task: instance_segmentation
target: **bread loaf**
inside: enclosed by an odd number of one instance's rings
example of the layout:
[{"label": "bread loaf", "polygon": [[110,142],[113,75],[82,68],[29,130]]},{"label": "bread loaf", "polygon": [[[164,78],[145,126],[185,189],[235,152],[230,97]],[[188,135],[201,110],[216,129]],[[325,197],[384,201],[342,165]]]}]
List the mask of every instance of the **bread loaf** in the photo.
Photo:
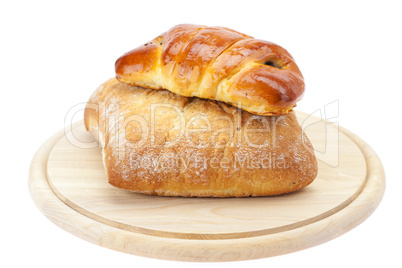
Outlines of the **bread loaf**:
[{"label": "bread loaf", "polygon": [[176,26],[147,43],[125,54],[116,61],[115,68],[117,79],[124,83],[155,89],[165,89],[180,95],[190,97],[197,97],[225,102],[254,114],[263,115],[278,115],[287,114],[303,96],[304,90],[304,82],[303,77],[292,56],[283,48],[271,42],[255,39],[250,36],[222,27],[210,27],[184,24]]},{"label": "bread loaf", "polygon": [[298,190],[310,184],[317,176],[317,164],[311,144],[303,132],[293,112],[280,116],[258,116],[218,101],[180,96],[166,90],[157,90],[124,84],[114,78],[101,85],[91,96],[85,111],[85,126],[98,140],[102,147],[103,159],[109,182],[116,187],[146,194],[168,196],[235,197],[277,195]]}]

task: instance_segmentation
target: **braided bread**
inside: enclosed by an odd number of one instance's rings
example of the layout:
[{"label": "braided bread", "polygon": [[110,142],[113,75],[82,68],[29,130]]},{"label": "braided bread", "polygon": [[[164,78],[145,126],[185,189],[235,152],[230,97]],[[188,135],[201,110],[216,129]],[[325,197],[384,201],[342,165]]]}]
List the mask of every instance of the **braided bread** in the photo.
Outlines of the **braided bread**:
[{"label": "braided bread", "polygon": [[166,89],[176,94],[188,97],[197,97],[224,102],[243,109],[251,113],[261,115],[278,115],[287,114],[302,97],[304,90],[304,81],[301,73],[290,54],[283,48],[273,43],[252,38],[252,37],[224,27],[210,27],[184,24],[176,26],[149,42],[125,54],[118,59],[115,64],[116,78],[123,83],[155,89]]}]

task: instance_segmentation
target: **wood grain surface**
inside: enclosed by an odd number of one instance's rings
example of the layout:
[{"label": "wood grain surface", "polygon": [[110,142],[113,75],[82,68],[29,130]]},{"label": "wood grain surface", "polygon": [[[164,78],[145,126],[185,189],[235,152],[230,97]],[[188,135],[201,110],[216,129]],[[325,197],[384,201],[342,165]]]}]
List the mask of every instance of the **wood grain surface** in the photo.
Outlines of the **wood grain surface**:
[{"label": "wood grain surface", "polygon": [[29,185],[32,197],[39,209],[52,221],[65,230],[90,242],[119,251],[137,255],[163,259],[186,261],[233,261],[268,257],[292,252],[314,246],[334,238],[348,231],[366,219],[375,209],[381,200],[385,186],[385,176],[380,160],[372,149],[355,135],[333,123],[299,112],[297,116],[315,149],[319,164],[318,178],[309,186],[297,192],[273,197],[227,198],[196,198],[162,197],[139,194],[115,188],[108,184],[101,158],[101,149],[97,147],[91,135],[86,131],[81,121],[58,133],[43,144],[32,161],[30,173]]}]

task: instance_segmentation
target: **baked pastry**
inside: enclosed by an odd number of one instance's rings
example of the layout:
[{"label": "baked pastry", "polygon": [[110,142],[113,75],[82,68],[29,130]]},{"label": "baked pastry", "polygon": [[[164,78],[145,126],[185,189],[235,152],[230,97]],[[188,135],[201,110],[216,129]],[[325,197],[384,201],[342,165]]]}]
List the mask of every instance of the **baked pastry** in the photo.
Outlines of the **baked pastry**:
[{"label": "baked pastry", "polygon": [[221,101],[243,109],[253,114],[266,115],[276,115],[287,114],[302,97],[304,90],[304,81],[301,73],[290,54],[283,48],[273,43],[255,39],[250,36],[222,27],[210,27],[195,25],[177,25],[153,40],[125,54],[116,61],[115,67],[117,79],[124,83],[155,89],[166,89],[174,93],[188,97],[197,97]]},{"label": "baked pastry", "polygon": [[237,197],[276,195],[298,190],[310,184],[317,176],[317,164],[312,146],[302,130],[293,112],[280,116],[266,116],[254,115],[222,102],[178,95],[166,90],[157,90],[124,84],[113,78],[102,85],[93,93],[87,105],[84,116],[86,128],[98,139],[102,147],[103,159],[109,183],[116,187],[147,194],[169,196],[226,197]]}]

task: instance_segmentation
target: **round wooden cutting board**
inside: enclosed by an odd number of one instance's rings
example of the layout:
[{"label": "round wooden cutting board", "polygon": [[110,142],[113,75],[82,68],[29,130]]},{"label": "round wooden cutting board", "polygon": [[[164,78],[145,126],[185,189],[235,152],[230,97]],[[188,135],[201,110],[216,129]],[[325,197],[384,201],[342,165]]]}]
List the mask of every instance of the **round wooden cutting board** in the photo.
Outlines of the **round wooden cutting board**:
[{"label": "round wooden cutting board", "polygon": [[292,252],[314,246],[339,236],[361,223],[374,211],[383,196],[385,185],[385,176],[380,160],[372,149],[355,135],[334,123],[302,113],[297,113],[298,119],[304,130],[314,146],[319,164],[318,176],[312,184],[297,192],[271,197],[225,198],[193,198],[149,196],[115,188],[108,184],[102,161],[101,149],[97,146],[92,137],[85,129],[82,120],[56,134],[43,144],[32,161],[29,182],[29,186],[33,200],[42,212],[53,222],[65,230],[90,242],[112,249],[132,254],[154,258],[185,261],[229,261],[244,260],[268,257]]}]

